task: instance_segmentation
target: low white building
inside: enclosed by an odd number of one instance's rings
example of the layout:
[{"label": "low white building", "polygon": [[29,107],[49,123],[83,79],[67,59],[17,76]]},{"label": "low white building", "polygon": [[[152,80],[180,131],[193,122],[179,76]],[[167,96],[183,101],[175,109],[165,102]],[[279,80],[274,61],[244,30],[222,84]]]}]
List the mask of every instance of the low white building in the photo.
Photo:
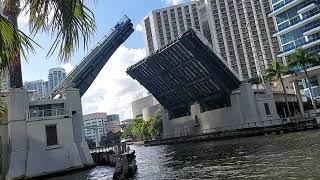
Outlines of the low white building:
[{"label": "low white building", "polygon": [[50,99],[35,101],[31,101],[31,94],[23,89],[18,89],[10,90],[6,95],[6,100],[8,105],[7,112],[7,117],[3,117],[0,121],[0,155],[1,159],[0,174],[0,179],[7,179],[30,178],[57,172],[75,169],[93,165],[93,161],[87,144],[84,139],[82,133],[83,128],[82,123],[82,111],[80,95],[78,89],[69,88],[64,91],[61,98],[57,99]]},{"label": "low white building", "polygon": [[273,95],[271,89],[254,89],[251,84],[245,83],[240,85],[239,89],[233,91],[231,97],[230,95],[231,106],[212,110],[210,111],[201,112],[200,105],[196,103],[190,107],[191,115],[172,119],[169,119],[168,113],[164,110],[162,111],[163,133],[163,138],[175,137],[205,133],[213,132],[217,132],[225,130],[231,130],[255,127],[263,127],[282,124],[282,121],[278,115]]}]

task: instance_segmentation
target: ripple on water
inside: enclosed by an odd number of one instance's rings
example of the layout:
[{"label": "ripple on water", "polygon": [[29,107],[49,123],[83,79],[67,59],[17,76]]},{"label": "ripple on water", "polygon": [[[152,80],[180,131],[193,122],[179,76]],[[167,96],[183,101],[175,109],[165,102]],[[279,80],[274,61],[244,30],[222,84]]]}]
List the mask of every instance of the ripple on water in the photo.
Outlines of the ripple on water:
[{"label": "ripple on water", "polygon": [[[174,179],[312,179],[320,177],[320,152],[319,143],[320,131],[308,131],[301,133],[295,133],[278,136],[242,138],[223,141],[209,142],[191,143],[162,146],[147,147],[141,146],[131,146],[136,152],[138,171],[136,175],[133,179],[152,180],[167,179],[169,180]],[[77,175],[78,179],[85,180],[108,179],[112,179],[113,168],[103,167],[98,167],[85,173],[81,176]]]}]

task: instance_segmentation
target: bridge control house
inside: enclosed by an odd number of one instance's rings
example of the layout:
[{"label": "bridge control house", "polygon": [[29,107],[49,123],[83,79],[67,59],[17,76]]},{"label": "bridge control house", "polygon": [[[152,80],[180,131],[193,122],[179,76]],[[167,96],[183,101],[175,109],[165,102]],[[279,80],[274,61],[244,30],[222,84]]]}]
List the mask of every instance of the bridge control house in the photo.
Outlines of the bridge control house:
[{"label": "bridge control house", "polygon": [[60,86],[55,89],[47,99],[37,100],[32,100],[32,94],[23,88],[11,89],[7,92],[2,94],[7,103],[7,116],[0,119],[0,179],[11,179],[32,178],[55,173],[89,167],[93,164],[93,160],[86,142],[83,135],[83,116],[82,111],[81,98],[93,82],[105,64],[120,45],[131,35],[134,30],[130,18],[124,17],[101,42],[99,42],[97,47],[86,56],[80,63],[66,78]]}]

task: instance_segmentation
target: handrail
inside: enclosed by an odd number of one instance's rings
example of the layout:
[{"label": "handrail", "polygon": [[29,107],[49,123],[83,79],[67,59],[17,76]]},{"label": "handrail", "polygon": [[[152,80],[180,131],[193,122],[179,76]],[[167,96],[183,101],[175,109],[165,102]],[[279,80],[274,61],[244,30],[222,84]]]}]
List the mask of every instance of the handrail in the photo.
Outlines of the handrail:
[{"label": "handrail", "polygon": [[35,119],[49,117],[62,117],[67,116],[72,117],[71,110],[67,110],[63,108],[54,108],[56,109],[51,109],[35,110],[31,110],[27,111],[27,118],[30,119]]},{"label": "handrail", "polygon": [[[239,130],[249,128],[261,127],[261,128],[270,126],[279,125],[283,125],[287,124],[296,120],[296,118],[294,117],[289,117],[287,118],[283,118],[266,120],[264,121],[250,122],[236,125],[230,126],[225,126],[213,128],[203,129],[199,132],[184,131],[184,132],[175,133],[163,135],[162,139],[169,138],[184,137],[192,135],[202,135],[212,133],[218,133],[226,131],[235,130]],[[315,112],[313,113],[305,113],[305,118],[309,118],[316,117],[316,113]]]}]

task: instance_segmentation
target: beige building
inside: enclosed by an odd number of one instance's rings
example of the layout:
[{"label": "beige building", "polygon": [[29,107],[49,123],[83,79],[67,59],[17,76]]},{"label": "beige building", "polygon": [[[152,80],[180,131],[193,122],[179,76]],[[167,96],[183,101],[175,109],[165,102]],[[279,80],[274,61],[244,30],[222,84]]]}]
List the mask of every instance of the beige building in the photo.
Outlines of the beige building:
[{"label": "beige building", "polygon": [[161,106],[157,100],[151,95],[148,95],[148,96],[138,99],[132,102],[132,108],[133,118],[140,118],[146,120],[147,120],[154,115],[154,114]]},{"label": "beige building", "polygon": [[92,139],[96,142],[98,142],[96,145],[99,146],[99,141],[100,142],[102,137],[107,135],[109,132],[116,133],[121,131],[119,115],[117,114],[107,115],[107,113],[103,112],[98,112],[100,113],[95,113],[84,115],[83,119],[84,121],[84,135],[85,139]]},{"label": "beige building", "polygon": [[150,14],[145,17],[143,21],[143,25],[145,37],[144,42],[145,40],[145,48],[148,55],[155,51],[159,49],[180,35],[186,30],[191,27],[195,29],[200,31],[204,31],[200,25],[199,16],[199,3],[195,1],[190,2],[156,10],[153,10]]},{"label": "beige building", "polygon": [[279,51],[278,43],[276,38],[272,37],[272,32],[275,30],[272,18],[266,15],[270,10],[270,4],[269,0],[250,0],[246,1],[228,0],[200,0],[152,11],[148,16],[144,18],[145,38],[145,47],[148,54],[155,51],[177,37],[190,27],[200,31],[208,41],[212,44],[214,52],[220,56],[229,67],[233,69],[240,79],[252,78],[264,73],[264,70],[268,68]]},{"label": "beige building", "polygon": [[277,39],[272,37],[272,33],[275,29],[272,18],[267,16],[267,14],[270,10],[270,4],[269,0],[250,0],[246,1],[226,0],[201,0],[201,5],[207,7],[208,17],[213,41],[213,45],[218,53],[228,66],[235,70],[239,76],[240,79],[244,79],[256,77],[262,73],[269,67],[273,59],[275,59],[279,49]]}]

